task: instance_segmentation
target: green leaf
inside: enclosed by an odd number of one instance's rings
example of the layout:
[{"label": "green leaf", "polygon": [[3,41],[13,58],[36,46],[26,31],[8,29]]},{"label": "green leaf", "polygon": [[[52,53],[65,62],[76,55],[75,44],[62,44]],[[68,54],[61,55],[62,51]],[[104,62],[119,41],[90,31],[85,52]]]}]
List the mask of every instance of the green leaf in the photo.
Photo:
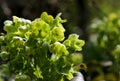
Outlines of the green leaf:
[{"label": "green leaf", "polygon": [[0,42],[2,42],[6,39],[5,38],[4,36],[0,36]]},{"label": "green leaf", "polygon": [[37,64],[35,70],[33,74],[38,78],[39,78],[43,79],[42,72],[40,69],[40,68]]},{"label": "green leaf", "polygon": [[2,51],[0,54],[0,57],[3,58],[1,59],[5,61],[9,59],[9,53],[6,51]]},{"label": "green leaf", "polygon": [[13,25],[13,22],[9,20],[6,20],[4,23],[4,29],[7,33],[14,32],[16,30]]},{"label": "green leaf", "polygon": [[21,75],[16,75],[15,80],[16,81],[31,81],[30,77],[27,75],[23,74]]}]

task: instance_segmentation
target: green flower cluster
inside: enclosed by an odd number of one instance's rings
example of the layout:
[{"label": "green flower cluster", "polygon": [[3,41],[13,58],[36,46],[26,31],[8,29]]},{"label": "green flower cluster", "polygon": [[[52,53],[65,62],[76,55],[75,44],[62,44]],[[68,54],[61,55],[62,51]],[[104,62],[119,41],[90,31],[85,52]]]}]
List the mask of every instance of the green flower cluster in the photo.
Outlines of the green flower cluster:
[{"label": "green flower cluster", "polygon": [[54,18],[50,15],[49,15],[45,12],[43,12],[40,17],[41,18],[36,18],[35,20],[31,21],[26,19],[13,16],[13,21],[8,20],[4,22],[4,29],[7,33],[7,34],[0,36],[0,56],[4,61],[9,60],[8,63],[8,68],[9,66],[12,68],[9,68],[10,72],[10,77],[13,73],[16,76],[15,81],[28,81],[32,80],[37,81],[63,81],[66,79],[70,79],[73,77],[72,74],[74,72],[72,68],[74,64],[72,63],[68,63],[67,60],[68,55],[75,53],[75,51],[81,51],[84,44],[84,41],[82,40],[78,40],[79,36],[75,34],[71,34],[68,38],[69,39],[63,40],[65,39],[64,34],[65,30],[62,24],[63,23],[67,21],[60,18],[61,13],[59,14]]},{"label": "green flower cluster", "polygon": [[91,26],[92,30],[96,35],[97,33],[96,37],[97,35],[97,42],[98,46],[99,46],[104,49],[109,50],[114,49],[119,43],[120,45],[120,35],[119,37],[120,33],[120,16],[119,18],[118,14],[114,13],[111,13],[108,17],[104,17],[101,21],[100,19],[95,20]]}]

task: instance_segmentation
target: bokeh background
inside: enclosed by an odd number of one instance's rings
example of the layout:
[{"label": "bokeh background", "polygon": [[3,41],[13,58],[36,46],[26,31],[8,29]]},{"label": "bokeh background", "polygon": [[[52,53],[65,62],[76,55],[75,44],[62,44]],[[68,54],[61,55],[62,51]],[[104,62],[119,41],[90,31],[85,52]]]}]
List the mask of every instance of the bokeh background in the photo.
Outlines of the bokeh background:
[{"label": "bokeh background", "polygon": [[[83,57],[80,57],[87,66],[88,68],[87,72],[88,74],[87,78],[89,78],[88,81],[120,81],[120,33],[120,15],[119,17],[120,11],[120,0],[0,0],[0,33],[6,33],[3,29],[5,20],[11,20],[13,15],[20,17],[28,19],[33,20],[36,18],[40,17],[40,14],[45,11],[55,17],[58,13],[62,13],[62,17],[63,19],[67,19],[67,22],[63,24],[66,30],[65,34],[67,36],[72,33],[76,33],[79,34],[81,39],[85,40],[86,43],[81,53]],[[0,60],[0,64],[5,63]],[[78,62],[76,63],[79,63],[79,59]]]}]

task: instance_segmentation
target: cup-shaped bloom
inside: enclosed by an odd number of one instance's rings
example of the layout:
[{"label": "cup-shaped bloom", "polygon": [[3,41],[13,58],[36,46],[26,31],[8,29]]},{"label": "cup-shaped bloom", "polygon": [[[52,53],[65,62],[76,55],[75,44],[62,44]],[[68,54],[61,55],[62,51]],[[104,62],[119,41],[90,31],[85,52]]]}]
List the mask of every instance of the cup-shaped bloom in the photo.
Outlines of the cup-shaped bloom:
[{"label": "cup-shaped bloom", "polygon": [[63,55],[67,55],[69,53],[66,48],[64,44],[62,44],[59,42],[55,42],[55,43],[50,45],[50,52],[53,52],[51,53],[56,54],[60,56]]},{"label": "cup-shaped bloom", "polygon": [[59,41],[63,41],[64,39],[64,35],[65,29],[62,27],[54,27],[51,33],[51,40],[54,42]]},{"label": "cup-shaped bloom", "polygon": [[72,51],[81,51],[82,50],[82,46],[86,43],[82,40],[78,39],[80,37],[76,34],[72,34],[68,37],[69,38],[62,43],[68,48],[66,49],[68,49]]}]

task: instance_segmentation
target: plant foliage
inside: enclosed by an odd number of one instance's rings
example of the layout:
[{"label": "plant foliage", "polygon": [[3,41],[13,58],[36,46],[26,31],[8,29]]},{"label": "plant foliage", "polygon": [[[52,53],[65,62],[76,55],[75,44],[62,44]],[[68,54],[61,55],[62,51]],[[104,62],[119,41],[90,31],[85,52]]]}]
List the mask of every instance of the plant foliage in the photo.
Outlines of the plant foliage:
[{"label": "plant foliage", "polygon": [[72,34],[66,39],[65,40],[64,34],[65,30],[63,27],[62,23],[66,22],[66,20],[62,20],[60,17],[61,13],[59,14],[54,18],[50,15],[49,15],[45,12],[43,12],[40,17],[41,18],[36,18],[35,20],[31,21],[26,19],[13,16],[13,21],[7,20],[4,23],[4,29],[7,33],[7,34],[0,36],[0,56],[4,61],[8,61],[7,66],[10,67],[9,70],[9,75],[10,77],[13,73],[15,76],[15,81],[29,81],[33,80],[38,81],[63,81],[66,79],[70,79],[74,76],[71,75],[75,72],[74,71],[73,69],[74,63],[71,63],[67,60],[69,55],[70,55],[76,52],[77,51],[81,51],[84,44],[84,41],[79,39],[79,36],[76,34]]}]

